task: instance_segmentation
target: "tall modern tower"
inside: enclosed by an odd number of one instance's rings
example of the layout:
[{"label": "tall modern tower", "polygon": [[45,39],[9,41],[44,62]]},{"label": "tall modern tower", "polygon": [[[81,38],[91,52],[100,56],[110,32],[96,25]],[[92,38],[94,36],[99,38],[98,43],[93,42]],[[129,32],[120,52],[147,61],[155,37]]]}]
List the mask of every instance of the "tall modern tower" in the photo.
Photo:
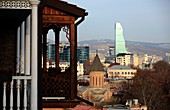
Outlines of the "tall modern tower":
[{"label": "tall modern tower", "polygon": [[116,55],[120,53],[127,53],[127,52],[125,45],[125,41],[123,35],[123,29],[120,23],[115,23],[115,55]]}]

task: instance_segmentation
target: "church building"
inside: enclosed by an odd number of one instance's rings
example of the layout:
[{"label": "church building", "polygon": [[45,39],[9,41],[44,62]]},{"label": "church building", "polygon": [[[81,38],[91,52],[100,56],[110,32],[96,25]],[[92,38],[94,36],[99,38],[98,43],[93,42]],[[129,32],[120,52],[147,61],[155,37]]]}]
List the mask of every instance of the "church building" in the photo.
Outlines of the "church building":
[{"label": "church building", "polygon": [[96,54],[96,55],[92,64],[91,63],[90,79],[90,86],[86,87],[88,86],[82,86],[80,87],[79,85],[78,90],[78,95],[83,98],[91,102],[93,102],[94,105],[100,104],[102,102],[108,102],[110,99],[112,95],[111,90],[110,92],[110,88],[109,86],[104,84],[104,72],[103,67],[100,61],[98,54]]}]

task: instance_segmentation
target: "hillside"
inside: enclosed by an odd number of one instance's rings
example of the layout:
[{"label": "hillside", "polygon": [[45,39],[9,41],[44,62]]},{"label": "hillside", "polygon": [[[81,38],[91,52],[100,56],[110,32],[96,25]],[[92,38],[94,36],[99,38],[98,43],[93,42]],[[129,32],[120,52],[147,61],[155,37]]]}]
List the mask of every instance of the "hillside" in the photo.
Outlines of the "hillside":
[{"label": "hillside", "polygon": [[[128,51],[132,53],[141,54],[155,55],[164,57],[166,52],[170,52],[170,43],[152,43],[140,42],[130,41],[126,41],[126,46]],[[80,45],[88,45],[90,47],[90,51],[93,52],[95,52],[98,48],[99,50],[99,51],[103,53],[107,53],[109,48],[109,46],[114,46],[114,40],[108,39],[102,39],[98,40],[91,40],[81,41],[77,43]]]}]

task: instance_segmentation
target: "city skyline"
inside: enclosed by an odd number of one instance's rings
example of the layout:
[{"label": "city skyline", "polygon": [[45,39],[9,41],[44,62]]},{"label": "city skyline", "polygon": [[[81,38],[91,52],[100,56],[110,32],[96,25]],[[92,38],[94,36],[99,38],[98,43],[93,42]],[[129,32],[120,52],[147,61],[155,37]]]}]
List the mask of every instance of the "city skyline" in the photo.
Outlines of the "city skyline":
[{"label": "city skyline", "polygon": [[144,42],[161,43],[170,43],[170,21],[169,23],[170,17],[170,1],[166,0],[162,1],[160,0],[141,0],[135,1],[137,0],[129,0],[123,1],[125,0],[109,0],[105,1],[89,0],[65,0],[69,3],[71,3],[79,6],[83,8],[85,8],[88,13],[88,16],[84,19],[87,19],[79,26],[78,27],[78,40],[80,41],[84,40],[99,39],[103,39],[105,38],[114,40],[115,36],[113,35],[115,34],[114,29],[114,23],[119,22],[121,23],[124,29],[124,36],[125,40],[130,41],[140,41]]}]

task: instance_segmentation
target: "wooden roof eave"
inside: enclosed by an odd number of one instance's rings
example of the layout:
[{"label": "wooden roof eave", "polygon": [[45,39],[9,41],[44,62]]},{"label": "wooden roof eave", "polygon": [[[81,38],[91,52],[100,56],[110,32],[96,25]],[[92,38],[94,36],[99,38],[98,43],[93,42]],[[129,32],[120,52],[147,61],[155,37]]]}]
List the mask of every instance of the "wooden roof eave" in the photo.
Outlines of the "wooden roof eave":
[{"label": "wooden roof eave", "polygon": [[77,5],[73,5],[63,1],[57,0],[43,0],[41,3],[41,5],[49,7],[53,9],[55,9],[69,14],[70,15],[71,15],[77,18],[80,17],[88,16],[86,15],[89,13],[85,12],[86,10],[76,6]]}]

